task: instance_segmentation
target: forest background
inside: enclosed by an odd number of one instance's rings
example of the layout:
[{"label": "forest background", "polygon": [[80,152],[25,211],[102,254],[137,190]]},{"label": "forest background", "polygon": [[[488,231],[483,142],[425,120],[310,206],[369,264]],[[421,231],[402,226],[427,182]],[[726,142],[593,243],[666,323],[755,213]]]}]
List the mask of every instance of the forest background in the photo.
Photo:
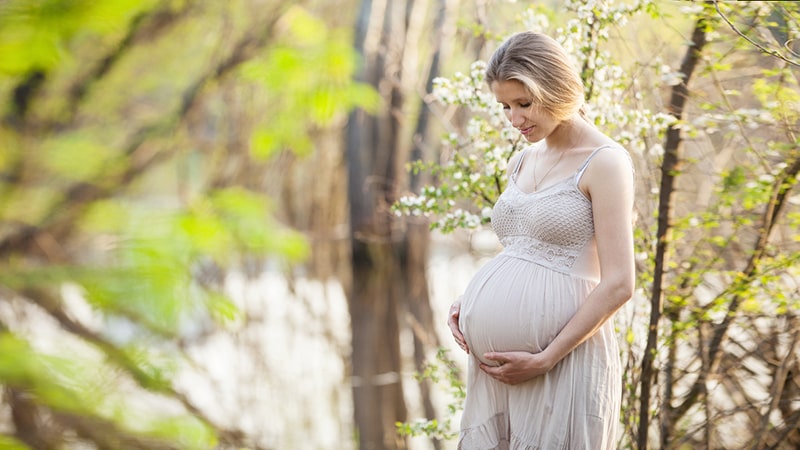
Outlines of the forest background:
[{"label": "forest background", "polygon": [[548,32],[568,47],[586,83],[589,119],[629,150],[637,168],[637,293],[617,318],[625,375],[619,448],[797,448],[800,443],[800,276],[798,112],[800,108],[797,2],[578,1],[521,2],[492,0],[213,1],[187,0],[1,0],[0,9],[0,307],[0,449],[402,449],[454,448],[465,358],[455,350],[444,322],[445,311],[483,260],[499,250],[487,227],[487,212],[504,185],[505,160],[523,144],[504,121],[482,80],[481,64],[505,35],[527,29]]}]

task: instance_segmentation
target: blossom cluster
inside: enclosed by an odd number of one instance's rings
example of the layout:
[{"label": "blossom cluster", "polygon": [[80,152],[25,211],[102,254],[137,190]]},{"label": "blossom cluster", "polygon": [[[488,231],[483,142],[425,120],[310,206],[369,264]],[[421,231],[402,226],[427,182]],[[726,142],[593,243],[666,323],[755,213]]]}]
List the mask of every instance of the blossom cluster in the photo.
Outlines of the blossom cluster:
[{"label": "blossom cluster", "polygon": [[[409,168],[414,171],[429,171],[438,181],[437,187],[424,187],[419,193],[402,197],[394,207],[397,214],[432,217],[432,227],[447,232],[459,228],[475,228],[489,221],[491,208],[505,185],[507,161],[525,143],[518,131],[513,128],[485,84],[486,62],[476,60],[466,73],[457,72],[451,77],[434,79],[432,95],[444,108],[463,108],[469,117],[461,123],[449,124],[454,128],[443,137],[442,160],[438,163],[415,163]],[[652,1],[641,0],[615,6],[612,2],[571,0],[565,5],[575,16],[554,33],[569,54],[574,55],[576,68],[581,68],[588,97],[585,113],[588,119],[634,153],[659,155],[664,149],[654,143],[675,120],[672,116],[635,107],[630,101],[631,77],[599,46],[607,37],[608,24],[623,24],[628,17],[646,8]],[[546,31],[550,24],[546,14],[532,7],[522,13],[521,20],[527,28],[536,31]],[[676,77],[669,67],[657,60],[649,68],[668,84]]]},{"label": "blossom cluster", "polygon": [[433,217],[432,227],[447,232],[460,228],[474,229],[490,221],[489,211],[505,185],[504,175],[508,159],[522,144],[521,136],[506,119],[501,107],[486,87],[485,78],[486,62],[478,61],[472,64],[468,73],[456,73],[450,78],[439,77],[434,80],[432,93],[437,102],[444,107],[464,108],[470,115],[461,125],[454,124],[454,129],[442,138],[443,157],[441,163],[428,164],[420,162],[412,163],[411,171],[428,171],[440,181],[437,186],[424,187],[419,194],[403,196],[394,206],[396,214],[405,215]]}]

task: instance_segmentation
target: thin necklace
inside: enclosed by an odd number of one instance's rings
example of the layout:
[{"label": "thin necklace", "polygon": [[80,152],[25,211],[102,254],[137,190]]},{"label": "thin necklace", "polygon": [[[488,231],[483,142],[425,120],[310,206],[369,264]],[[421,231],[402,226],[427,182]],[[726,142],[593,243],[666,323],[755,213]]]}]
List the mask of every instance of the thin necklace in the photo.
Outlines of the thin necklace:
[{"label": "thin necklace", "polygon": [[[536,169],[538,165],[538,159],[539,153],[538,151],[534,160],[534,164],[532,176],[534,192],[538,190],[539,182],[536,178]],[[557,160],[545,173],[540,180],[543,182],[556,165],[557,166],[561,160],[565,152],[562,150]]]},{"label": "thin necklace", "polygon": [[[534,161],[533,173],[532,175],[534,192],[537,191],[540,183],[536,178],[536,168],[538,164],[538,151],[535,156]],[[545,173],[542,177],[540,181],[543,182],[549,174],[560,162],[567,150],[561,150],[559,156],[556,161]],[[586,132],[586,128],[583,128],[577,138],[573,141],[572,146],[579,141]]]}]

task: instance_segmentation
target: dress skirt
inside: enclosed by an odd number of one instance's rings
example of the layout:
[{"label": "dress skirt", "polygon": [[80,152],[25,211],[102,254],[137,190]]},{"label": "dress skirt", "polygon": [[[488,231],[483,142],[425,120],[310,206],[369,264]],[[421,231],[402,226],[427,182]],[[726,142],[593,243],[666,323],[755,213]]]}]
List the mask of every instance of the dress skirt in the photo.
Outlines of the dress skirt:
[{"label": "dress skirt", "polygon": [[549,344],[575,313],[596,285],[596,281],[583,278],[522,258],[501,253],[480,268],[463,294],[459,325],[470,349],[468,365],[467,390],[458,448],[464,450],[539,450],[576,449],[599,450],[616,448],[616,432],[618,428],[621,393],[620,356],[612,321],[607,321],[598,332],[564,358],[550,372],[513,387],[495,380],[479,369],[479,363],[496,364],[483,358],[483,353],[491,351],[517,351],[540,352]]}]

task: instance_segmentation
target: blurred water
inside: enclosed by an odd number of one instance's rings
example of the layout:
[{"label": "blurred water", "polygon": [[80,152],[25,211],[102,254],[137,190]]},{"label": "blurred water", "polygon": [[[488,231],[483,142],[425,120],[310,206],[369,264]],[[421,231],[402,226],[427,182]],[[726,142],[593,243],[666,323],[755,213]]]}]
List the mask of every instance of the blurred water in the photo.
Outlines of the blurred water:
[{"label": "blurred water", "polygon": [[[230,274],[225,281],[226,290],[250,320],[228,333],[218,333],[193,348],[192,355],[198,367],[184,369],[178,381],[182,389],[217,422],[244,431],[264,447],[285,450],[302,449],[343,450],[354,449],[351,390],[347,370],[350,347],[350,333],[347,303],[341,285],[335,280],[323,282],[301,278],[290,281],[278,271],[268,271],[255,279],[248,279],[240,274]],[[460,363],[465,363],[464,353],[454,345],[445,324],[447,308],[466,285],[482,259],[460,250],[445,240],[434,246],[429,265],[430,293],[440,340],[451,349],[451,355]],[[409,367],[402,375],[408,401],[410,419],[423,417],[409,353]],[[413,438],[410,447],[416,450],[433,448],[426,438]],[[443,416],[447,400],[443,390],[434,394],[434,401]],[[403,336],[403,348],[411,353],[410,336]]]}]

